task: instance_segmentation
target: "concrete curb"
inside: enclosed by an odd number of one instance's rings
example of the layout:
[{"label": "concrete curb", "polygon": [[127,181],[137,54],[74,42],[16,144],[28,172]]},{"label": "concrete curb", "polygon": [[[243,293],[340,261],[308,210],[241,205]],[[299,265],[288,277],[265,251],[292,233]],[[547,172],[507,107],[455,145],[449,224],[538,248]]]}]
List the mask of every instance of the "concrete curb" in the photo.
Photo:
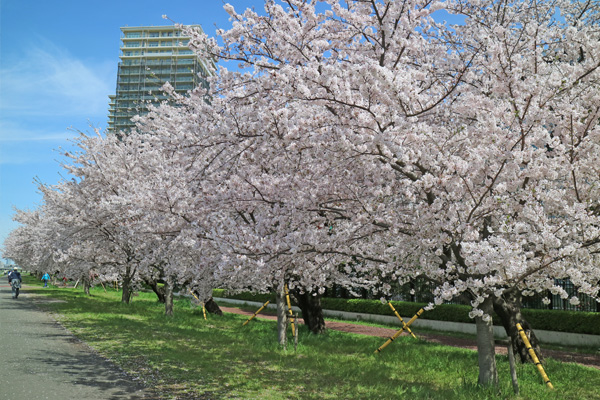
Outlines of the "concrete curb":
[{"label": "concrete curb", "polygon": [[[542,343],[555,344],[573,346],[600,346],[600,335],[596,335],[572,333],[541,330],[535,330],[535,334]],[[475,323],[465,323],[422,319],[418,319],[411,325],[416,328],[421,327],[438,331],[454,332],[472,334],[476,334],[476,328]],[[377,315],[333,310],[323,310],[324,315],[330,317],[338,318],[350,321],[354,320],[399,325],[398,319],[394,316]],[[214,297],[214,300],[219,302],[240,305],[246,305],[256,307],[262,306],[262,303],[250,301]],[[494,326],[494,334],[499,339],[506,339],[506,334],[503,326]],[[266,308],[276,309],[276,304],[269,304]],[[301,311],[298,307],[292,306],[293,311]],[[403,317],[407,322],[412,316]]]}]

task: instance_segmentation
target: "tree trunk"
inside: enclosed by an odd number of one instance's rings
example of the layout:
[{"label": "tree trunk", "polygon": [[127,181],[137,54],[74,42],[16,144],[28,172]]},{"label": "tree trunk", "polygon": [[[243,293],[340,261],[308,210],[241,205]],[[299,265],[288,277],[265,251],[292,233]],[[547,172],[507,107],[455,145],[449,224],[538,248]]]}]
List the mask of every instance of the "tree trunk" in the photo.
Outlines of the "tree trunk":
[{"label": "tree trunk", "polygon": [[131,277],[127,276],[123,278],[123,283],[122,300],[120,300],[124,303],[129,304],[131,297],[132,293],[131,286]]},{"label": "tree trunk", "polygon": [[218,305],[213,299],[212,297],[207,300],[205,304],[205,308],[207,312],[221,316],[223,315],[223,313]]},{"label": "tree trunk", "polygon": [[168,279],[163,286],[165,295],[165,315],[170,316],[174,315],[173,314],[173,284]]},{"label": "tree trunk", "polygon": [[276,299],[277,305],[277,316],[278,338],[278,342],[281,346],[285,346],[287,342],[287,308],[285,291],[283,285],[278,290]]},{"label": "tree trunk", "polygon": [[302,313],[305,324],[312,333],[317,334],[324,333],[326,329],[321,302],[321,296],[318,294],[314,295],[310,293],[301,293],[297,290],[293,290],[292,292]]},{"label": "tree trunk", "polygon": [[91,281],[90,281],[89,277],[84,277],[83,280],[83,285],[84,293],[89,296],[90,294]]},{"label": "tree trunk", "polygon": [[516,327],[516,323],[520,323],[525,331],[529,333],[528,336],[532,346],[541,362],[542,356],[538,340],[530,325],[523,317],[521,311],[521,297],[520,293],[510,291],[505,293],[502,297],[493,299],[493,307],[495,312],[500,318],[503,326],[508,336],[510,336],[514,353],[519,355],[519,358],[522,363],[532,362],[524,343],[520,336]]},{"label": "tree trunk", "polygon": [[164,286],[160,287],[158,286],[158,282],[151,279],[145,278],[144,277],[144,282],[149,286],[156,295],[158,299],[159,302],[164,304],[166,300],[165,299],[165,291]]},{"label": "tree trunk", "polygon": [[[480,317],[476,317],[477,339],[477,344],[479,371],[478,384],[482,386],[498,386],[498,375],[495,357],[495,347],[493,331],[493,326],[491,318],[487,321]],[[487,298],[480,306],[484,313],[491,315],[493,309],[491,299]]]}]

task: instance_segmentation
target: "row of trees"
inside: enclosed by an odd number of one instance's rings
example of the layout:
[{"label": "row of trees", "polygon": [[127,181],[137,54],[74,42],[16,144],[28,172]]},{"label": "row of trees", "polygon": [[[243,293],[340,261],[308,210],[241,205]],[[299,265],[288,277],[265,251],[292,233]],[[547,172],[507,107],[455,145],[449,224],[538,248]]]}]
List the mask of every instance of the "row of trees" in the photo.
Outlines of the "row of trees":
[{"label": "row of trees", "polygon": [[[119,276],[124,286],[123,301],[127,301],[136,282],[164,282],[167,313],[172,313],[172,287],[183,284],[208,299],[215,284],[233,290],[280,291],[286,283],[310,304],[332,283],[388,292],[391,282],[403,283],[420,276],[435,283],[435,305],[462,295],[471,300],[478,327],[481,384],[497,383],[490,315],[493,308],[503,317],[507,331],[515,338],[520,296],[548,290],[568,296],[553,280],[568,277],[582,292],[599,299],[600,178],[600,9],[597,1],[539,0],[508,2],[501,0],[346,0],[265,0],[264,13],[247,10],[240,14],[226,4],[233,28],[219,31],[220,41],[192,31],[191,47],[202,56],[236,63],[236,69],[220,68],[206,88],[198,87],[187,97],[178,96],[165,86],[174,99],[137,118],[137,129],[126,136],[81,135],[65,169],[75,178],[55,186],[39,185],[45,200],[36,211],[18,211],[15,218],[21,224],[5,242],[6,255],[35,270],[61,269],[73,276]],[[459,26],[436,22],[442,9],[467,17]]]}]

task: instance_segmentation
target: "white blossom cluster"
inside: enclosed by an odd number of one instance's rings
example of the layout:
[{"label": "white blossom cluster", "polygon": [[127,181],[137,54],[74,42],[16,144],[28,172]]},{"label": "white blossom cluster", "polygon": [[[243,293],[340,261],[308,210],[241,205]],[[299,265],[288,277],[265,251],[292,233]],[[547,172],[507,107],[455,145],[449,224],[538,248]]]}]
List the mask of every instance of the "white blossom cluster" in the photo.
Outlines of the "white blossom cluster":
[{"label": "white blossom cluster", "polygon": [[[131,268],[138,274],[152,275],[158,266],[168,278],[207,290],[216,284],[233,290],[270,290],[286,282],[304,291],[321,291],[331,283],[389,291],[393,284],[421,276],[435,283],[435,305],[467,293],[472,300],[473,316],[483,315],[478,307],[487,297],[499,297],[508,289],[527,294],[550,291],[567,296],[553,281],[569,277],[581,292],[599,299],[600,199],[600,11],[597,2],[550,0],[506,2],[485,0],[323,1],[266,1],[264,12],[238,11],[226,4],[233,27],[219,31],[220,43],[192,30],[191,48],[202,55],[235,62],[240,69],[220,67],[207,88],[196,88],[187,98],[173,95],[176,105],[163,104],[137,120],[137,130],[121,138],[80,136],[80,151],[65,168],[77,178],[53,187],[41,186],[45,202],[38,210],[16,214],[21,225],[5,243],[7,255],[26,265],[82,271],[93,269],[108,274]],[[431,17],[440,9],[466,16],[465,24],[450,26]]]}]

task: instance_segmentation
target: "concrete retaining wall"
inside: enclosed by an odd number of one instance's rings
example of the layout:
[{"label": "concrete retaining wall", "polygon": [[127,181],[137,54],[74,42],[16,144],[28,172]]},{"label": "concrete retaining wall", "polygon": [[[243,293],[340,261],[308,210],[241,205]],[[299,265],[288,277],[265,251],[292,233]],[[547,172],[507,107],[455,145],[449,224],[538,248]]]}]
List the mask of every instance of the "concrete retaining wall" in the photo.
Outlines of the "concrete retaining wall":
[{"label": "concrete retaining wall", "polygon": [[[600,346],[600,335],[595,335],[539,330],[535,330],[535,334],[542,343],[555,344],[573,346]],[[455,332],[471,334],[476,334],[476,330],[475,323],[466,323],[442,321],[422,319],[417,319],[412,325],[417,333],[419,327],[425,328],[438,331]],[[338,318],[350,321],[354,320],[365,321],[388,324],[401,325],[396,316],[391,316],[357,313],[333,310],[323,310],[324,315],[331,317]],[[259,308],[263,303],[249,301],[223,298],[213,298],[220,303],[226,303],[238,305],[246,305]],[[504,328],[500,326],[494,326],[494,334],[499,339],[506,339],[506,334]],[[270,304],[266,307],[276,309],[276,304]],[[300,311],[298,307],[292,306],[293,311]],[[408,321],[412,316],[403,317],[404,321]]]}]

